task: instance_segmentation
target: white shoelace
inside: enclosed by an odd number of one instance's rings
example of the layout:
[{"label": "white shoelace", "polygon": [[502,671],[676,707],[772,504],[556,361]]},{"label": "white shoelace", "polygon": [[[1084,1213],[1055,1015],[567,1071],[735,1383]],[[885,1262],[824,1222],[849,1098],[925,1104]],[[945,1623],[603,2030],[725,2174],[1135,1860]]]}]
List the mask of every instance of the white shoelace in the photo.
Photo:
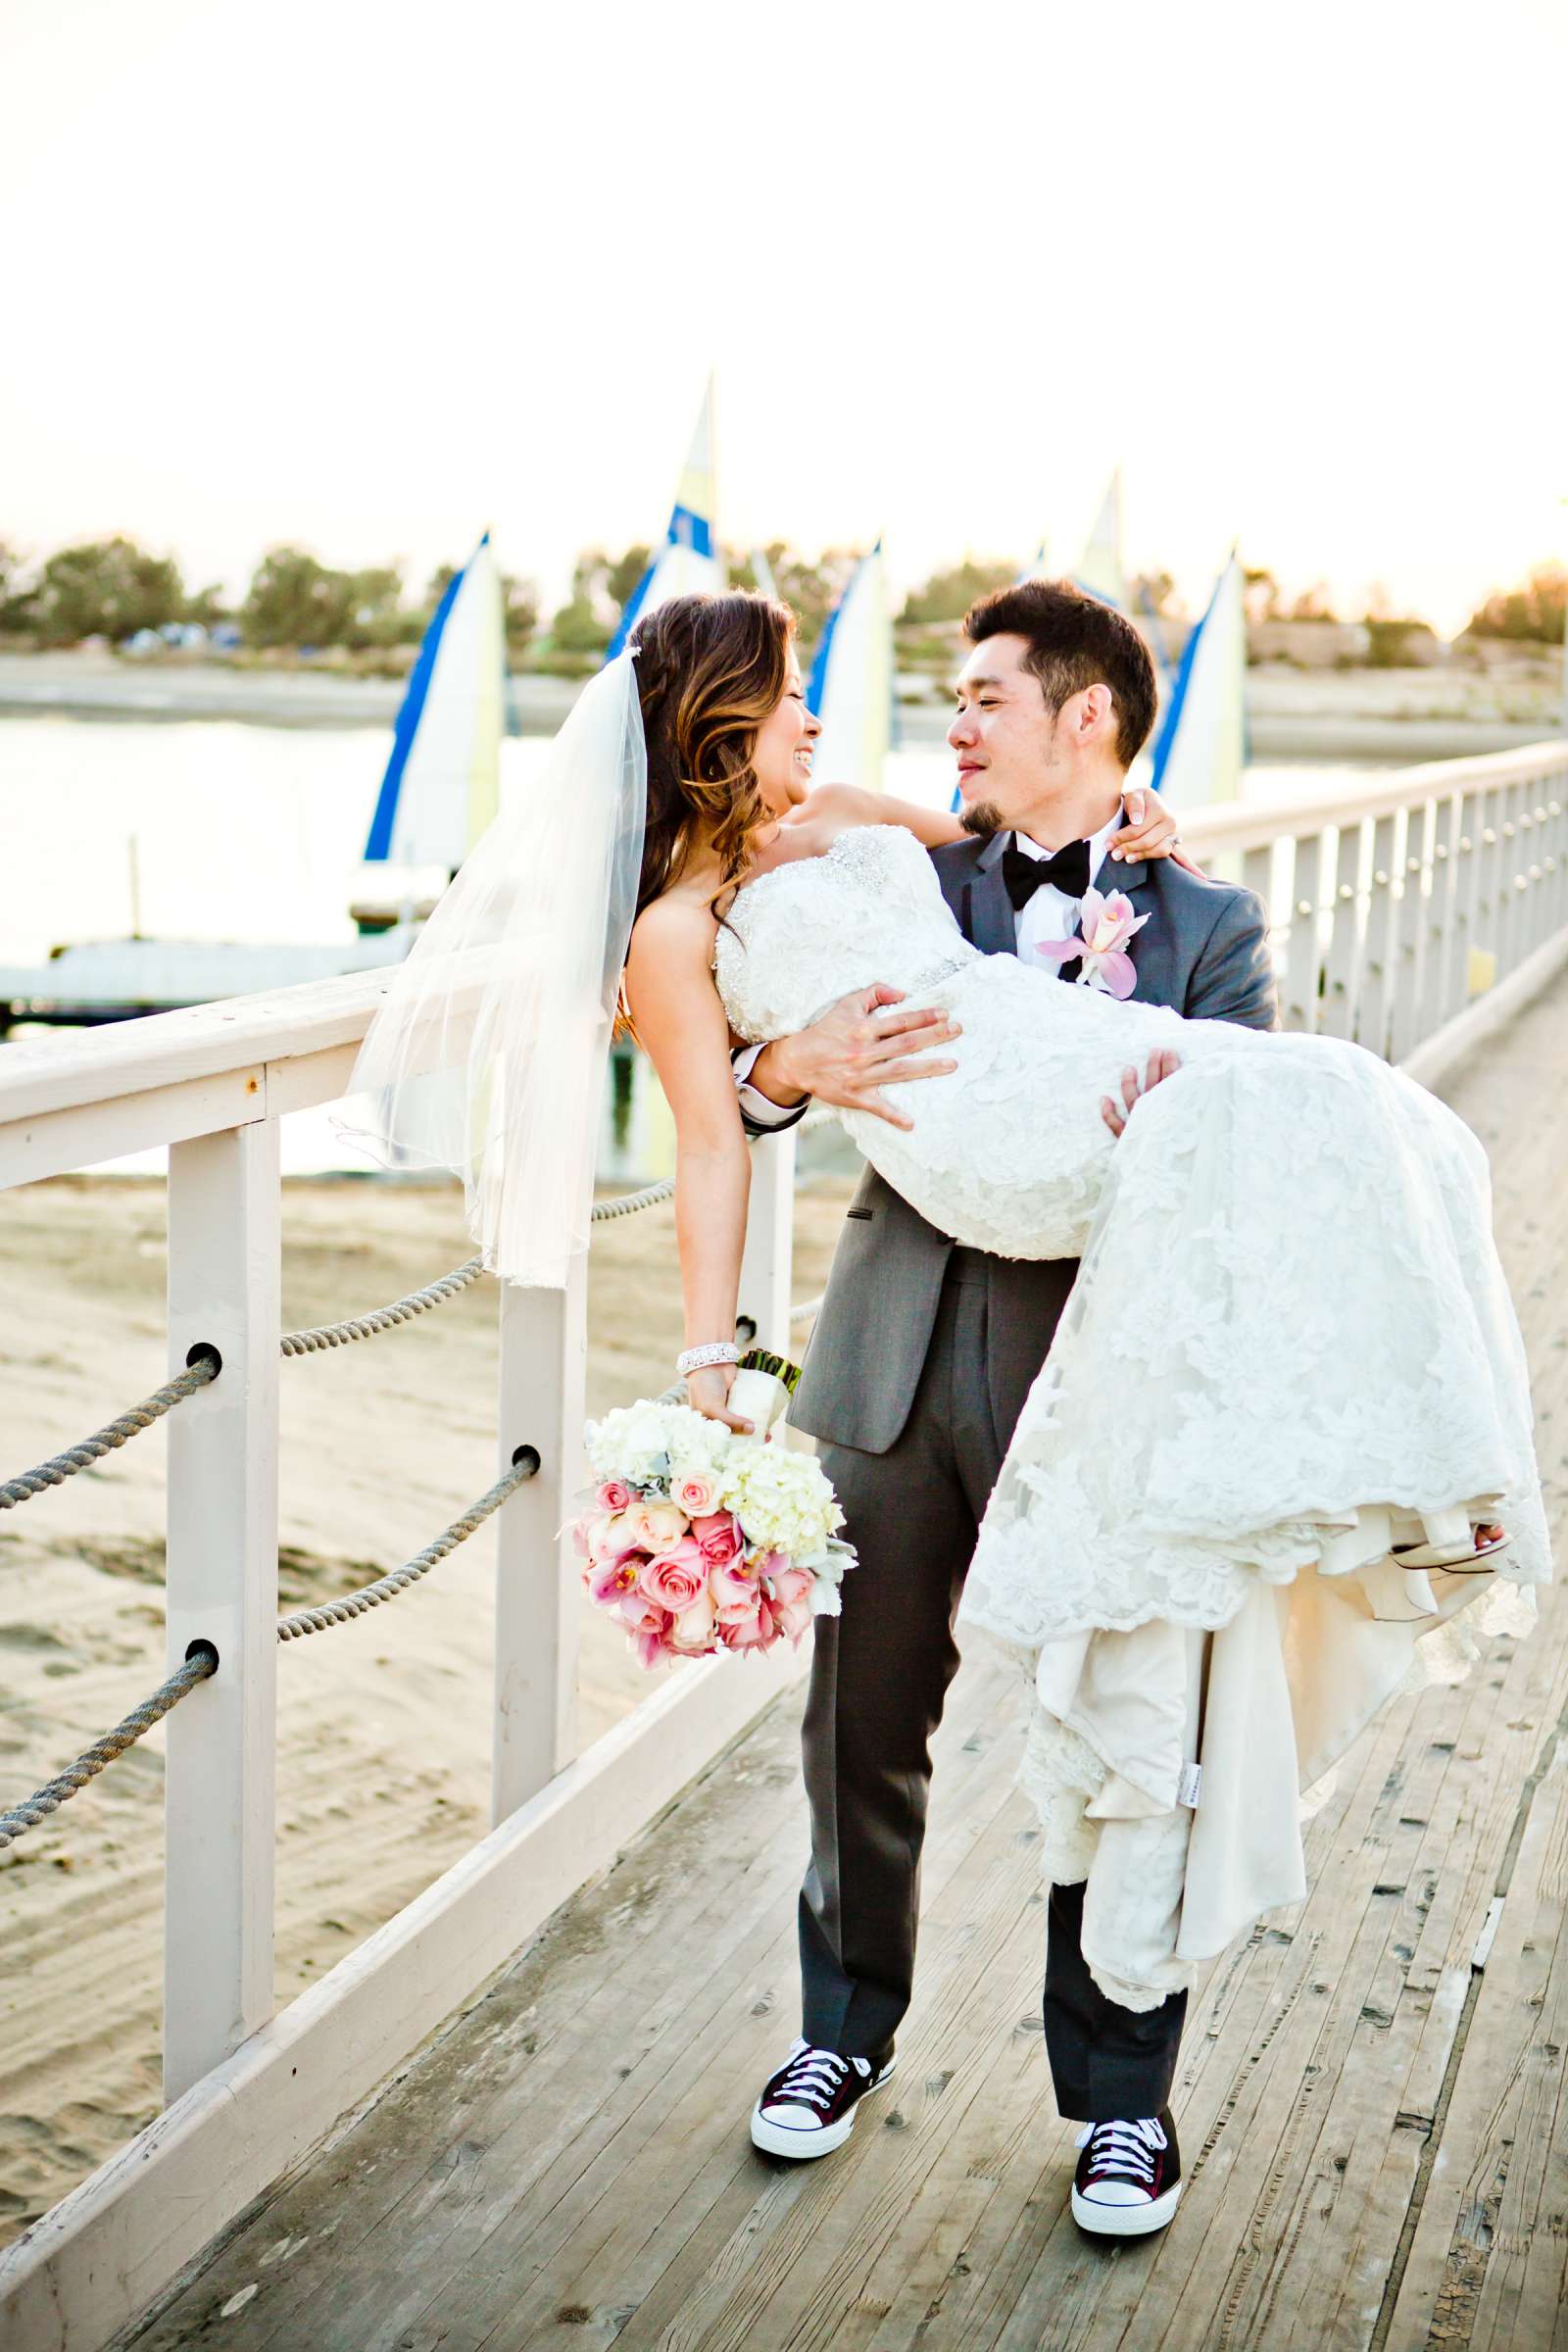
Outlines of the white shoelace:
[{"label": "white shoelace", "polygon": [[797,2103],[824,2107],[829,2105],[851,2063],[837,2053],[803,2044],[784,2072],[771,2104]]},{"label": "white shoelace", "polygon": [[1153,2181],[1153,2152],[1167,2147],[1166,2133],[1156,2118],[1114,2121],[1087,2125],[1077,2139],[1078,2148],[1091,2147],[1090,2176],[1108,2172],[1125,2175],[1147,2185]]}]

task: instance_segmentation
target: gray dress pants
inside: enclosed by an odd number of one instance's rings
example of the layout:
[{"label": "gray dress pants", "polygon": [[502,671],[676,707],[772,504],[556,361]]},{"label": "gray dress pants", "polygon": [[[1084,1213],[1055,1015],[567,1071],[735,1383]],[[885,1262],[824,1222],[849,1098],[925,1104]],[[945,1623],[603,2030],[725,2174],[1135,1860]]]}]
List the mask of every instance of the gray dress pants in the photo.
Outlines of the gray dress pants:
[{"label": "gray dress pants", "polygon": [[[982,1254],[956,1249],[950,1260],[930,1347],[908,1420],[896,1445],[880,1455],[823,1443],[818,1453],[839,1496],[859,1560],[843,1585],[843,1616],[817,1619],[803,1746],[813,1848],[799,1909],[804,2036],[811,2043],[847,2054],[880,2056],[890,2046],[911,1995],[931,1762],[929,1744],[959,1658],[952,1627],[977,1532],[1022,1399],[1000,1431],[987,1377],[990,1263]],[[1107,2000],[1095,1984],[1078,1949],[1082,1887],[1052,1890],[1043,2019],[1058,2111],[1081,2121],[1156,2115],[1167,2103],[1186,2008],[1185,1993],[1142,2014]]]}]

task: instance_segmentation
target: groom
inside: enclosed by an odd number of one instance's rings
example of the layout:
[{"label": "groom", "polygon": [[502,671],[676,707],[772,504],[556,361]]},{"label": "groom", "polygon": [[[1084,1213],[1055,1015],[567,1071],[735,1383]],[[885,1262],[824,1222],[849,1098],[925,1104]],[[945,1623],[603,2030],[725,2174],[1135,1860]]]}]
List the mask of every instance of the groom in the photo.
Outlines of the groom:
[{"label": "groom", "polygon": [[[858,2099],[885,2080],[911,1990],[932,1738],[958,1659],[952,1627],[978,1526],[1025,1397],[1046,1355],[1076,1272],[1075,1262],[1007,1260],[952,1244],[868,1168],[850,1208],[790,1420],[815,1437],[858,1553],[838,1619],[818,1618],[803,1746],[813,1844],[800,1902],[803,2037],[761,2093],[751,2123],[757,2145],[793,2158],[820,2156],[849,2138]],[[966,840],[931,852],[944,895],[967,938],[984,951],[1045,963],[1044,946],[1073,937],[1085,889],[1123,889],[1148,921],[1133,944],[1137,999],[1266,1030],[1276,1021],[1264,909],[1249,891],[1197,877],[1172,860],[1118,864],[1106,853],[1122,823],[1126,772],[1152,729],[1157,693],[1150,654],[1126,617],[1061,583],[1027,582],[981,599],[963,622],[969,646],[948,740],[956,754]],[[1144,2013],[1121,2008],[1096,1985],[1079,1950],[1083,1885],[1051,1889],[1044,1995],[1045,2034],[1059,2113],[1086,2124],[1072,2208],[1083,2226],[1116,2235],[1144,2233],[1169,2220],[1180,2192],[1180,2161],[1168,2105],[1187,1995]],[[896,1106],[879,1090],[931,1073],[929,1050],[951,1036],[939,1015],[889,1010],[898,993],[884,987],[845,1000],[809,1029],[737,1060],[742,1109],[753,1132],[791,1124],[810,1098],[908,1124],[918,1117],[918,1089]],[[1141,1089],[1131,1069],[1122,1083],[1128,1112]],[[1106,1101],[1103,1115],[1119,1133],[1121,1108]],[[1145,1084],[1175,1065],[1156,1055]]]}]

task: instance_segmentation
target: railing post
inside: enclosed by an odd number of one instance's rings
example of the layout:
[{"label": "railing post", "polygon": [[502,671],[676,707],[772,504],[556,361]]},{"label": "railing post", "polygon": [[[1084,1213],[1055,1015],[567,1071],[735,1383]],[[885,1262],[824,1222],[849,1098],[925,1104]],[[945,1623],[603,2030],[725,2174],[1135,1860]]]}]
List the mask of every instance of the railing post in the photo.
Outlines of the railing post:
[{"label": "railing post", "polygon": [[1374,823],[1356,1040],[1371,1052],[1388,1054],[1398,903],[1394,892],[1394,861],[1397,820],[1392,813],[1377,818]]},{"label": "railing post", "polygon": [[1281,1021],[1284,1029],[1316,1032],[1319,1019],[1318,987],[1321,965],[1318,935],[1323,835],[1315,833],[1297,838],[1291,876],[1291,925],[1286,959],[1286,990]]},{"label": "railing post", "polygon": [[1321,1027],[1324,1033],[1348,1040],[1354,1036],[1355,1007],[1359,977],[1361,930],[1360,876],[1364,824],[1350,819],[1338,828],[1335,892],[1331,914],[1326,969],[1326,987],[1321,1008]]},{"label": "railing post", "polygon": [[739,1287],[738,1313],[756,1324],[756,1344],[782,1356],[789,1356],[796,1152],[796,1131],[792,1128],[778,1135],[761,1137],[753,1147],[748,1224]]},{"label": "railing post", "polygon": [[1399,1063],[1419,1041],[1426,927],[1426,882],[1433,840],[1434,818],[1433,804],[1425,800],[1405,810],[1403,879],[1396,918],[1398,949],[1395,970],[1390,1057]]},{"label": "railing post", "polygon": [[167,1719],[164,2094],[172,2103],[272,2015],[277,1513],[277,1426],[280,1326],[279,1125],[272,1119],[172,1145],[170,1150],[168,1307],[171,1370],[184,1370],[193,1349],[209,1344],[222,1355],[219,1379],[179,1404],[168,1421],[167,1629],[169,1664],[180,1664],[198,1639],[216,1644],[220,1666]]},{"label": "railing post", "polygon": [[1465,792],[1455,803],[1456,814],[1450,837],[1453,871],[1450,924],[1443,958],[1446,976],[1440,1021],[1458,1016],[1467,1006],[1470,989],[1470,954],[1474,943],[1480,873],[1480,837],[1485,802],[1476,792]]},{"label": "railing post", "polygon": [[564,1289],[524,1289],[504,1282],[500,1287],[500,1448],[502,1468],[512,1464],[518,1447],[531,1446],[539,1456],[539,1472],[511,1496],[498,1515],[491,1821],[504,1821],[576,1758],[580,1568],[564,1530],[587,1474],[582,1448],[587,1345],[587,1258],[573,1257]]},{"label": "railing post", "polygon": [[1501,857],[1497,912],[1497,979],[1506,978],[1521,960],[1521,942],[1525,921],[1523,877],[1528,860],[1529,823],[1526,789],[1517,783],[1510,783],[1502,793],[1500,813]]}]

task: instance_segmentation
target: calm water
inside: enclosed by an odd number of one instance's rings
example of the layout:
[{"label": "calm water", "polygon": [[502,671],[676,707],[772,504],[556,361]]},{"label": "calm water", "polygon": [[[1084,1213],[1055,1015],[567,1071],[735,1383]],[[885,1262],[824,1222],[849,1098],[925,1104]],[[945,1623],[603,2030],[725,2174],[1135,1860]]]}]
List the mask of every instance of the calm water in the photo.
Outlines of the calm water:
[{"label": "calm water", "polygon": [[[151,936],[197,940],[333,942],[354,936],[347,909],[390,740],[389,728],[310,731],[219,720],[165,724],[0,716],[0,963],[40,961],[56,944],[125,936],[132,928],[132,861],[138,877],[141,931]],[[950,800],[954,773],[947,753],[922,749],[893,755],[887,782],[895,793],[940,808]],[[362,1164],[345,1155],[319,1114],[301,1114],[284,1122],[285,1163],[295,1170]],[[1353,769],[1259,767],[1249,772],[1250,793],[1351,779]],[[542,739],[513,738],[502,744],[503,798],[523,786],[549,749]],[[137,1165],[162,1166],[159,1153]]]}]

